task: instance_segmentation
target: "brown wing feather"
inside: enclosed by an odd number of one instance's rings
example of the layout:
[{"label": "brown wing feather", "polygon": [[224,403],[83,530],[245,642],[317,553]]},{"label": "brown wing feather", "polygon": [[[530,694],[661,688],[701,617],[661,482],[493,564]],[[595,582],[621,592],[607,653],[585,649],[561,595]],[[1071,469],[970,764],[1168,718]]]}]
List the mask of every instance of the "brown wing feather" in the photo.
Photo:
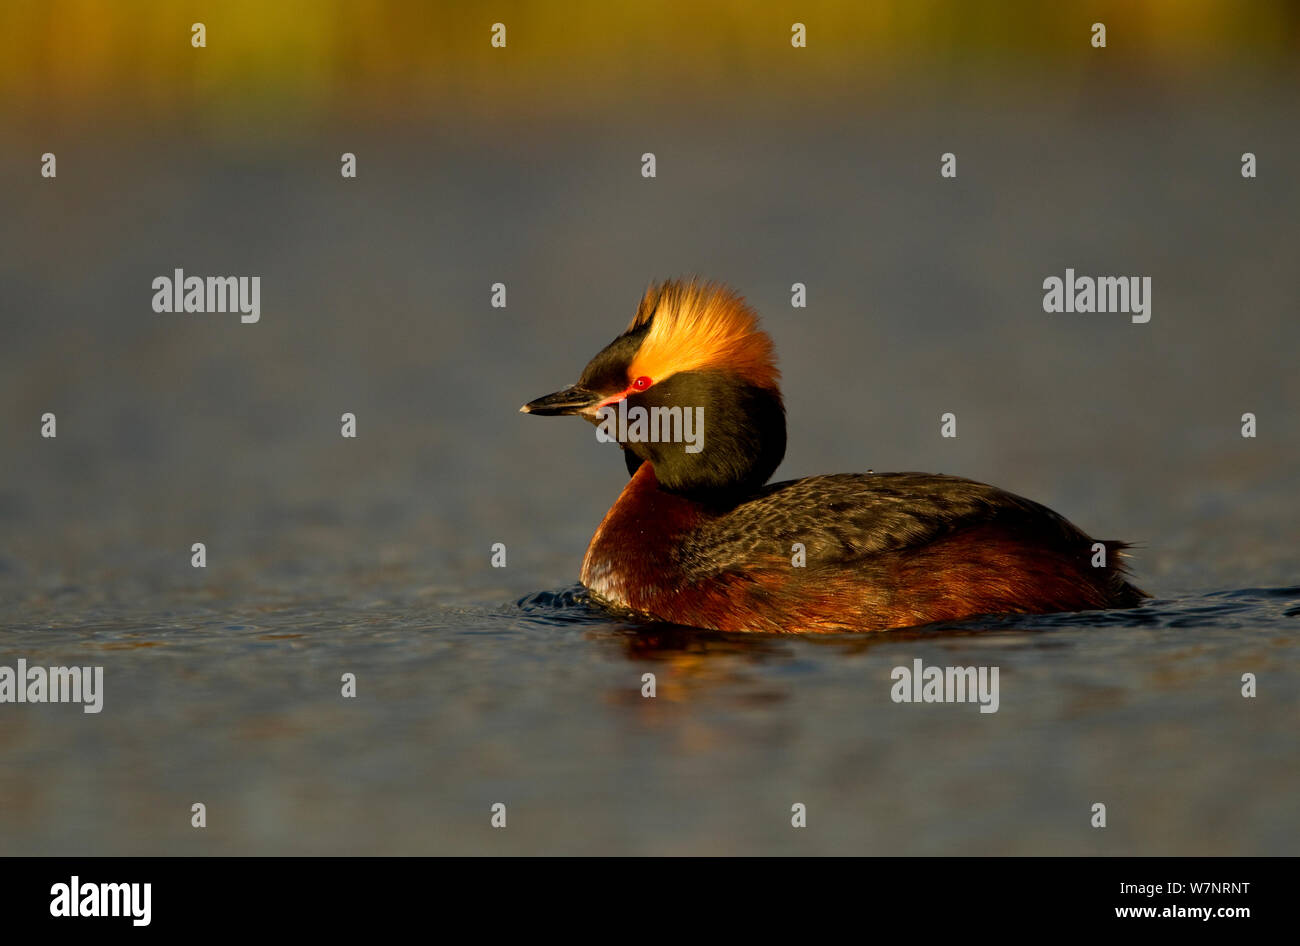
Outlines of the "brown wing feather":
[{"label": "brown wing feather", "polygon": [[[855,630],[912,625],[985,613],[1038,613],[1136,605],[1146,595],[1128,583],[1119,555],[1124,543],[1106,542],[1106,565],[1092,567],[1094,540],[1048,508],[994,487],[961,478],[929,474],[907,473],[822,476],[777,484],[726,513],[703,523],[678,545],[676,566],[689,578],[672,609],[707,611],[721,629],[814,630]],[[806,566],[794,567],[791,562],[796,541],[805,547]],[[800,627],[789,626],[797,614]]]}]

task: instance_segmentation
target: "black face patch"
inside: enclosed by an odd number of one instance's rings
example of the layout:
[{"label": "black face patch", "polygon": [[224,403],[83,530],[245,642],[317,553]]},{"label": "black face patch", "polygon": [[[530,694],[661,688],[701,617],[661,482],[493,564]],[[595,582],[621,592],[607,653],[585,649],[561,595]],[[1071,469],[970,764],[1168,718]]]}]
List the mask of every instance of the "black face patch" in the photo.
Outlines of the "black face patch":
[{"label": "black face patch", "polygon": [[619,336],[594,357],[584,369],[578,383],[586,389],[608,395],[618,394],[626,390],[631,380],[628,375],[628,370],[650,327],[649,321]]},{"label": "black face patch", "polygon": [[[688,452],[682,442],[631,442],[624,444],[625,452],[636,459],[653,463],[660,487],[702,499],[723,501],[755,490],[762,486],[783,460],[786,444],[784,406],[778,390],[752,385],[724,371],[694,371],[677,373],[645,391],[628,396],[627,408],[679,408],[685,411],[699,409],[702,416],[697,430],[703,431],[699,452]],[[629,472],[636,468],[632,460],[628,459]]]}]

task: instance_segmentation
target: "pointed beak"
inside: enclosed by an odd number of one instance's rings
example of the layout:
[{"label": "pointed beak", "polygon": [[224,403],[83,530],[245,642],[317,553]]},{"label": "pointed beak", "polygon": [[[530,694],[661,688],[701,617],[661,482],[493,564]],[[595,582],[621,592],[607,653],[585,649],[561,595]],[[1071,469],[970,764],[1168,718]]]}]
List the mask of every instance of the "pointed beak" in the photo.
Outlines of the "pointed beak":
[{"label": "pointed beak", "polygon": [[601,400],[599,395],[578,385],[572,385],[554,393],[541,397],[522,406],[520,412],[547,416],[554,415],[580,414],[593,408]]}]

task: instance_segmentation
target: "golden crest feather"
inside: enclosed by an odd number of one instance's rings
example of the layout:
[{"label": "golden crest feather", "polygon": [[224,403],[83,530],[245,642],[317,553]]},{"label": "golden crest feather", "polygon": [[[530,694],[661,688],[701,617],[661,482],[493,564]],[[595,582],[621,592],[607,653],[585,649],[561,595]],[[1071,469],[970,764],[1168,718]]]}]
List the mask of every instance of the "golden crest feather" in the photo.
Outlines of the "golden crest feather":
[{"label": "golden crest feather", "polygon": [[731,371],[760,386],[776,388],[779,380],[771,338],[759,326],[757,315],[739,294],[724,285],[694,280],[684,283],[673,280],[650,286],[627,330],[632,331],[649,322],[649,328],[629,368],[630,379],[646,376],[656,383],[678,372],[713,368]]}]

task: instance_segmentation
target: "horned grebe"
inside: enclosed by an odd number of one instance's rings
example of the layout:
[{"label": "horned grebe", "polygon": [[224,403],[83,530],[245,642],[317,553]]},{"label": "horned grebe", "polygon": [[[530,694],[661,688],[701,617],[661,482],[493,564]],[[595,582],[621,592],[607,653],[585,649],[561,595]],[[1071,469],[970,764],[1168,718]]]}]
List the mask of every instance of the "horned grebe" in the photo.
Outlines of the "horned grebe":
[{"label": "horned grebe", "polygon": [[952,476],[918,473],[822,475],[764,486],[785,455],[785,413],[771,341],[742,297],[716,284],[669,282],[648,289],[628,329],[592,359],[575,385],[525,404],[522,412],[545,415],[575,414],[599,425],[610,415],[601,409],[678,408],[705,419],[701,444],[656,441],[607,423],[623,450],[631,480],[601,522],[586,552],[580,579],[598,603],[657,620],[723,631],[800,632],[870,631],[953,620],[981,614],[1058,612],[1135,606],[1147,595],[1129,583],[1120,556],[1124,542],[1093,540],[1047,507],[984,484]]}]

